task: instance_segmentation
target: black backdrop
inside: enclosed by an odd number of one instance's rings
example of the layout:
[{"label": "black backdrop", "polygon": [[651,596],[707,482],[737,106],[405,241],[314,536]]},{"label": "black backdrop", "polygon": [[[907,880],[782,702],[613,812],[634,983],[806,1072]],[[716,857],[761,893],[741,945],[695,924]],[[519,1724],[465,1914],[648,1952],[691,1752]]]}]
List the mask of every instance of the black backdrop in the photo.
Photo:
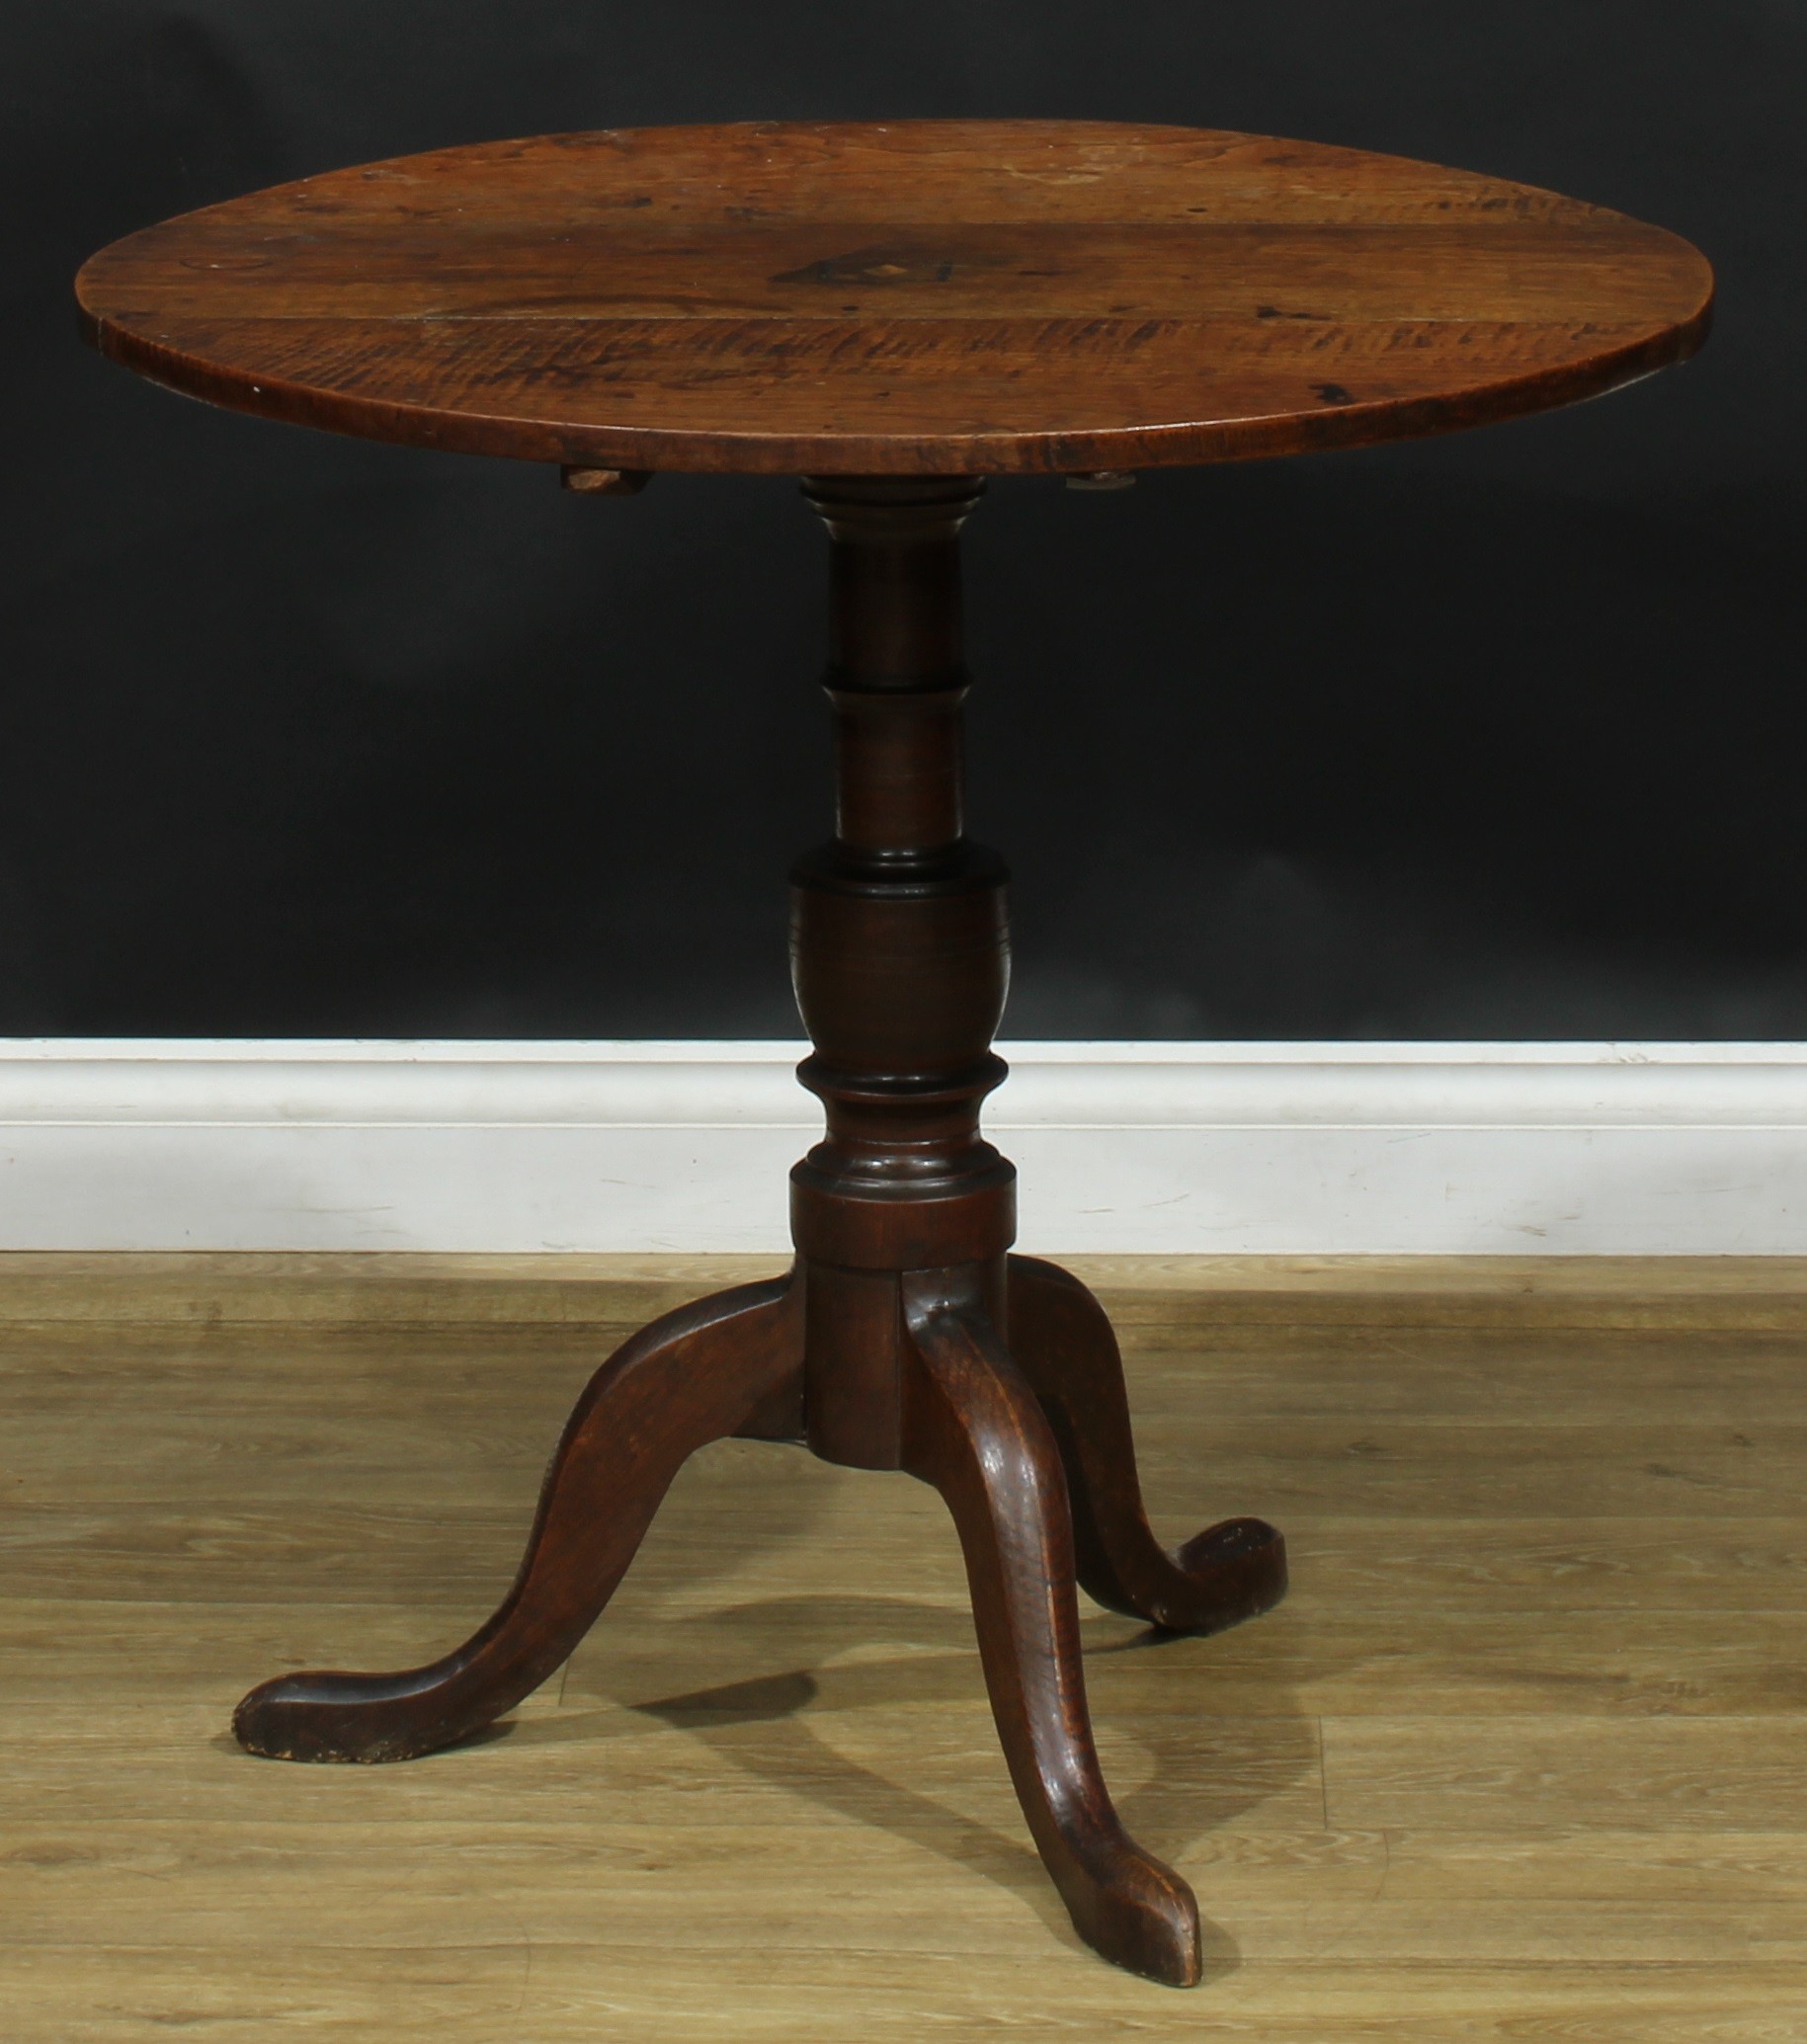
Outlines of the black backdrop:
[{"label": "black backdrop", "polygon": [[565,497],[545,469],[410,452],[277,428],[185,403],[94,359],[75,341],[67,279],[91,248],[159,216],[308,171],[461,140],[545,129],[701,119],[1031,113],[1195,123],[1370,145],[1551,186],[1665,223],[1696,240],[1721,271],[1719,331],[1698,362],[1587,407],[1403,449],[1147,477],[1128,494],[1082,497],[1045,482],[997,484],[969,532],[976,833],[1006,848],[1017,874],[1014,1035],[1807,1037],[1807,846],[1800,655],[1807,6],[1794,0],[4,0],[0,21],[4,460],[4,748],[0,752],[0,1032],[696,1036],[794,1033],[781,956],[783,863],[826,825],[820,700],[822,537],[788,482],[665,478],[628,503]]}]

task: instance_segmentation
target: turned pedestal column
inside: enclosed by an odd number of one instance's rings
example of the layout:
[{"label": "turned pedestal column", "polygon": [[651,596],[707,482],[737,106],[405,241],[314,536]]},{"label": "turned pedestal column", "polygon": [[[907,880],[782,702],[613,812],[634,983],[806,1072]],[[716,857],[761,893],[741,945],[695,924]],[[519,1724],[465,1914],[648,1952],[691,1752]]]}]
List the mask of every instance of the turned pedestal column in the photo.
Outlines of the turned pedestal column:
[{"label": "turned pedestal column", "polygon": [[1007,1762],[1034,1839],[1083,1937],[1124,1966],[1181,1985],[1199,1977],[1197,1911],[1186,1882],[1125,1836],[1102,1778],[1086,1707],[1075,1589],[1157,1625],[1209,1631],[1262,1611],[1284,1592],[1281,1536],[1259,1519],[1226,1520],[1170,1558],[1152,1538],[1139,1497],[1119,1358],[1108,1321],[1083,1285],[1050,1265],[1007,1255],[1014,1236],[1014,1169],[979,1132],[980,1104],[1007,1073],[991,1046],[1008,984],[1003,861],[963,835],[958,530],[979,496],[975,479],[827,479],[806,485],[832,535],[830,702],[836,728],[836,835],[793,869],[792,964],[798,1004],[814,1047],[798,1076],[825,1104],[827,1132],[791,1174],[795,1266],[788,1279],[737,1289],[655,1323],[602,1367],[566,1428],[514,1591],[487,1626],[441,1662],[397,1675],[315,1674],[278,1677],[243,1700],[234,1727],[247,1749],[275,1758],[400,1759],[460,1739],[517,1703],[570,1653],[620,1579],[669,1482],[689,1452],[725,1433],[802,1439],[821,1458],[862,1468],[910,1471],[944,1494],[964,1549],[983,1663]]}]

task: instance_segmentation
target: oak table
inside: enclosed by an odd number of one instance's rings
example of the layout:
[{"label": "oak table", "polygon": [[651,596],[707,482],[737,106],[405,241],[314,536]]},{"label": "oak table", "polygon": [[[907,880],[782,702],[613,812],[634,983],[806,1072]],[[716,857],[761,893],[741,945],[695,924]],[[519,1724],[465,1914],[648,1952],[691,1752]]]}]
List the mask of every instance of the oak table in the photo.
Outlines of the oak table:
[{"label": "oak table", "polygon": [[798,474],[831,538],[830,696],[836,737],[837,833],[792,871],[794,987],[813,1049],[798,1077],[826,1105],[826,1136],[791,1173],[793,1270],[670,1314],[629,1341],[592,1378],[554,1453],[518,1580],[490,1621],[438,1663],[395,1675],[306,1674],[266,1681],[239,1705],[234,1730],[253,1754],[307,1760],[397,1760],[459,1741],[515,1705],[569,1655],[622,1577],[675,1471],[698,1446],[727,1434],[795,1442],[844,1465],[910,1471],[944,1493],[965,1551],[981,1655],[1007,1760],[1032,1835],[1082,1936],[1112,1961],[1174,1985],[1199,1979],[1199,1919],[1187,1883],[1124,1834],[1102,1778],[1085,1703],[1075,1590],[1158,1627],[1210,1632],[1270,1608],[1286,1586],[1282,1537],[1258,1518],[1225,1519],[1170,1555],[1151,1535],[1139,1495],[1120,1361],[1109,1321],[1085,1287],[1050,1264],[1014,1256],[1014,1169],[978,1132],[980,1103],[1006,1076],[990,1046],[1007,991],[1004,864],[962,833],[959,531],[991,474],[1048,474],[1105,483],[1144,467],[1286,454],[1450,430],[1595,395],[1686,357],[1706,335],[1712,274],[1686,241],[1614,212],[1523,186],[1366,152],[1211,130],[1069,122],[916,122],[879,124],[767,123],[581,133],[450,149],[305,179],[148,228],[94,256],[77,281],[85,335],[105,354],[164,385],[260,416],[417,446],[558,463],[570,487],[629,495],[655,470]]}]

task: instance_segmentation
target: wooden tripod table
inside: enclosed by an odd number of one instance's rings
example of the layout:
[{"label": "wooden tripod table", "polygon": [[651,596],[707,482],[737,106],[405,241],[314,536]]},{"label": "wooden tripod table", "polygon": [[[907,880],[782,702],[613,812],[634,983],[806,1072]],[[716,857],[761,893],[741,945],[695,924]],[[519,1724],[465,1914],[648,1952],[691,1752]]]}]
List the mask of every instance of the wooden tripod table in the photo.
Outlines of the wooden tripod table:
[{"label": "wooden tripod table", "polygon": [[1359,445],[1517,415],[1601,392],[1687,356],[1706,334],[1712,277],[1690,245],[1657,228],[1547,193],[1401,159],[1224,132],[1094,123],[751,124],[585,133],[447,150],[304,180],[149,228],[96,255],[78,280],[86,334],[107,355],[178,390],[271,418],[432,448],[560,463],[573,486],[627,494],[655,470],[797,473],[830,533],[837,833],[793,871],[793,984],[814,1050],[798,1077],[826,1105],[826,1136],[792,1172],[793,1271],[667,1315],[601,1365],[557,1446],[518,1580],[493,1618],[441,1662],[399,1674],[285,1676],[243,1699],[234,1729],[253,1754],[305,1760],[399,1760],[460,1740],[518,1703],[567,1658],[622,1577],[676,1470],[697,1447],[727,1434],[795,1441],[839,1464],[909,1471],[941,1490],[959,1529],[997,1727],[1029,1829],[1083,1937],[1116,1963],[1176,1985],[1199,1979],[1199,1919],[1188,1884],[1124,1834],[1103,1782],[1085,1703],[1075,1589],[1155,1626],[1210,1632],[1270,1608],[1287,1581],[1281,1535],[1258,1518],[1225,1519],[1169,1555],[1143,1515],[1117,1346],[1098,1302],[1050,1264],[1014,1257],[1014,1169],[978,1132],[980,1103],[1006,1076],[991,1047],[1008,980],[1003,862],[962,834],[959,531],[991,473],[1089,475]]}]

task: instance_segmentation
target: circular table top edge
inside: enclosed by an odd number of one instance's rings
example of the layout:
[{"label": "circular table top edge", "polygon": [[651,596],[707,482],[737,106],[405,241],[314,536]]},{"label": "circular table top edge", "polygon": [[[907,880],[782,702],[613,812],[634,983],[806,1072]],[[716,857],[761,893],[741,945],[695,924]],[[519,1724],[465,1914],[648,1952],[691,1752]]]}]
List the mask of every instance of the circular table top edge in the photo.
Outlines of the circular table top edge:
[{"label": "circular table top edge", "polygon": [[1070,430],[986,429],[940,431],[696,429],[549,419],[370,396],[221,363],[131,324],[105,300],[100,285],[123,254],[158,235],[210,222],[238,207],[319,188],[325,181],[403,172],[407,167],[505,150],[662,136],[811,134],[1028,128],[1266,144],[1368,163],[1396,172],[1440,172],[1442,167],[1398,157],[1228,131],[1113,123],[978,123],[949,121],[882,123],[750,123],[658,129],[581,131],[417,153],[300,179],[168,219],[114,242],[84,263],[75,283],[81,333],[100,353],[155,382],[215,405],[274,420],[422,448],[576,465],[680,472],[1011,475],[1079,473],[1244,460],[1418,438],[1526,415],[1600,395],[1686,359],[1704,343],[1712,321],[1715,288],[1707,261],[1684,239],[1603,207],[1590,207],[1537,188],[1451,170],[1449,178],[1577,208],[1691,256],[1699,280],[1690,304],[1583,355],[1414,398],[1389,395],[1370,402],[1328,381],[1322,403],[1224,416],[1075,426]]}]

